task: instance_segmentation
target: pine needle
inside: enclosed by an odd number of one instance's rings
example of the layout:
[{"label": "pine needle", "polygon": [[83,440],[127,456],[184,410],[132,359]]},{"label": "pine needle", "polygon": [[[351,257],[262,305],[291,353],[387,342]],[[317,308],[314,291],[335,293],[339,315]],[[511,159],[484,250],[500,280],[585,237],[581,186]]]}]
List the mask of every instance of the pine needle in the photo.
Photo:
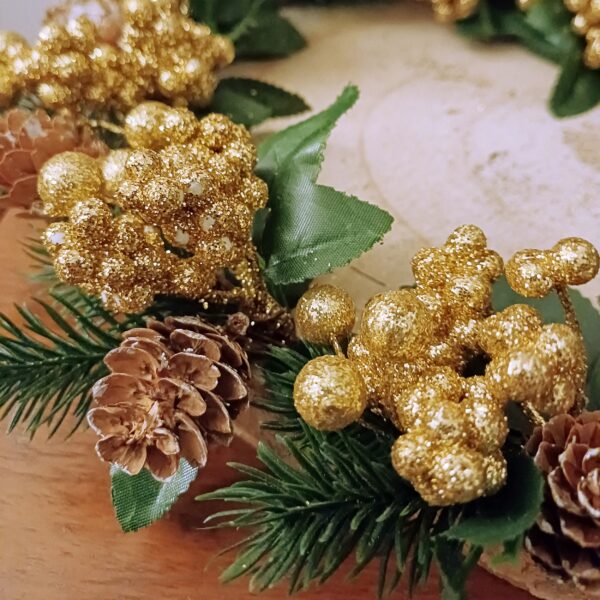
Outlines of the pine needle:
[{"label": "pine needle", "polygon": [[23,424],[32,437],[42,425],[49,427],[49,435],[53,436],[70,414],[76,419],[71,433],[76,430],[85,418],[91,401],[91,388],[98,379],[107,374],[103,359],[107,352],[119,345],[123,331],[138,323],[138,319],[126,318],[118,320],[101,306],[100,302],[85,295],[73,287],[51,292],[52,303],[36,300],[41,316],[24,307],[17,307],[23,326],[4,315],[0,315],[0,420],[10,417],[9,432]]}]

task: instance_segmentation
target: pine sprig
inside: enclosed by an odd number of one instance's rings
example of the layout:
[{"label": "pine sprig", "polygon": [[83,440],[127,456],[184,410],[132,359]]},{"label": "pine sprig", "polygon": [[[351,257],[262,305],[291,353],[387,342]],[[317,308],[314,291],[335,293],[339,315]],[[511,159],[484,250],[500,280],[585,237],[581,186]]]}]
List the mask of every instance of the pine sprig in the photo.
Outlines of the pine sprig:
[{"label": "pine sprig", "polygon": [[[36,299],[41,314],[36,314],[26,307],[16,307],[24,325],[18,324],[4,315],[0,315],[0,414],[1,419],[11,416],[9,432],[23,422],[32,437],[41,425],[50,426],[50,436],[54,435],[70,413],[75,417],[74,432],[84,419],[91,401],[90,391],[93,384],[108,372],[102,361],[107,352],[119,345],[123,331],[139,323],[137,318],[126,318],[119,320],[104,309],[99,301],[88,297],[74,289],[69,289],[69,295],[56,291],[51,293],[52,303]],[[77,301],[72,300],[77,293]]]},{"label": "pine sprig", "polygon": [[302,439],[278,438],[294,464],[290,464],[266,445],[259,444],[258,457],[266,468],[265,472],[240,464],[230,465],[249,478],[226,489],[200,496],[199,500],[220,500],[248,504],[247,508],[217,513],[209,520],[224,519],[219,526],[242,527],[258,527],[257,531],[246,539],[236,560],[221,576],[225,583],[248,573],[251,577],[250,586],[253,591],[261,591],[288,577],[290,593],[305,589],[314,581],[321,583],[329,579],[349,556],[354,555],[353,576],[358,574],[374,559],[380,563],[379,596],[396,587],[405,569],[411,582],[415,583],[426,578],[433,555],[433,546],[425,543],[437,519],[438,510],[427,507],[413,489],[396,475],[389,460],[389,439],[372,431],[362,438],[342,433],[321,433],[302,425]]},{"label": "pine sprig", "polygon": [[437,563],[445,600],[465,599],[465,583],[484,548],[505,546],[505,552],[514,555],[520,547],[517,541],[536,519],[543,497],[543,481],[532,461],[517,448],[506,446],[509,476],[505,488],[492,498],[483,498],[466,505],[442,508],[429,507],[409,484],[398,476],[391,463],[390,449],[399,432],[377,415],[368,413],[361,421],[339,432],[319,432],[304,423],[295,410],[293,402],[293,385],[298,373],[311,358],[326,353],[328,349],[299,344],[296,348],[274,348],[263,367],[267,398],[258,403],[259,407],[272,413],[277,419],[265,424],[267,428],[280,431],[278,450],[260,444],[256,453],[265,470],[241,464],[232,464],[246,479],[228,487],[199,497],[200,501],[217,500],[245,504],[244,508],[222,511],[209,518],[209,522],[218,521],[216,527],[255,528],[254,532],[234,546],[240,553],[222,577],[225,582],[249,574],[251,590],[262,590],[288,578],[291,593],[325,581],[350,557],[355,557],[351,575],[356,575],[374,560],[379,562],[378,597],[396,588],[403,575],[410,592],[428,578],[433,560]]}]

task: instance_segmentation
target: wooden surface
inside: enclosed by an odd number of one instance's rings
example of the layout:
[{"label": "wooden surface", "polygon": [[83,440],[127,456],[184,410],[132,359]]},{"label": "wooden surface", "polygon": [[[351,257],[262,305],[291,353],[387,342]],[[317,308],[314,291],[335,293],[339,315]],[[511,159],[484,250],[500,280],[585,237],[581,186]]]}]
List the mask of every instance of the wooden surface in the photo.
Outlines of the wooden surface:
[{"label": "wooden surface", "polygon": [[[316,110],[325,107],[349,80],[360,85],[363,94],[355,109],[341,120],[329,143],[322,181],[381,205],[394,214],[396,222],[386,242],[353,265],[331,276],[353,290],[359,302],[381,289],[410,282],[409,257],[424,244],[440,244],[453,226],[474,221],[486,229],[492,246],[506,255],[525,246],[550,246],[561,236],[582,235],[600,245],[600,209],[596,196],[600,180],[600,110],[565,122],[552,119],[544,104],[556,74],[555,68],[513,47],[487,48],[471,45],[431,21],[428,7],[404,5],[369,9],[295,10],[289,13],[310,40],[308,49],[287,60],[236,66],[232,72],[264,79],[302,93]],[[0,439],[0,600],[50,600],[84,598],[91,600],[249,598],[244,581],[220,588],[217,578],[227,558],[208,563],[218,550],[236,539],[235,532],[199,532],[194,530],[213,507],[195,505],[189,498],[179,503],[169,519],[137,534],[122,535],[111,513],[107,469],[94,457],[94,436],[84,430],[68,441],[45,441],[43,431],[32,444],[20,431]],[[28,261],[17,244],[31,234],[28,223],[9,216],[0,226],[0,310],[13,314],[12,303],[24,301],[32,292],[26,277]],[[306,599],[371,599],[376,573],[371,569],[351,584],[341,575],[320,590],[300,596]],[[233,475],[223,464],[228,460],[248,460],[253,451],[240,442],[227,451],[212,454],[210,464],[196,484],[195,493],[228,483]],[[524,600],[530,596],[477,569],[470,583],[470,600]],[[0,26],[31,32],[46,0],[30,0],[19,4],[0,2]],[[418,596],[421,600],[439,598],[436,579]],[[286,597],[283,586],[262,595],[266,600]],[[286,122],[271,122],[260,129],[258,136],[282,127]],[[584,289],[592,297],[600,292],[598,281]]]},{"label": "wooden surface", "polygon": [[[201,475],[190,494],[177,504],[169,518],[135,534],[122,534],[113,515],[110,501],[108,468],[97,459],[93,449],[95,437],[91,431],[83,430],[66,442],[58,437],[48,442],[41,431],[32,443],[20,432],[0,436],[0,600],[7,600],[135,600],[149,599],[180,600],[219,600],[229,597],[240,599],[251,597],[243,580],[224,587],[218,583],[218,574],[227,565],[227,557],[212,561],[218,551],[239,538],[234,531],[196,531],[206,515],[215,511],[217,505],[198,505],[191,500],[194,495],[231,482],[233,473],[224,465],[229,460],[250,461],[254,451],[242,442],[210,455],[210,465]],[[0,299],[0,311],[13,315],[12,302],[25,300],[30,292],[25,277],[29,261],[19,249],[18,243],[30,234],[29,224],[9,217],[0,226],[0,270],[3,293]],[[377,569],[369,569],[357,581],[347,582],[341,573],[320,590],[300,595],[306,600],[348,600],[373,598]],[[511,600],[525,600],[530,597],[481,570],[476,570],[470,585],[470,600],[493,600],[511,596]],[[420,600],[432,600],[439,597],[436,577],[416,598]],[[285,586],[263,593],[264,600],[285,598]]]}]

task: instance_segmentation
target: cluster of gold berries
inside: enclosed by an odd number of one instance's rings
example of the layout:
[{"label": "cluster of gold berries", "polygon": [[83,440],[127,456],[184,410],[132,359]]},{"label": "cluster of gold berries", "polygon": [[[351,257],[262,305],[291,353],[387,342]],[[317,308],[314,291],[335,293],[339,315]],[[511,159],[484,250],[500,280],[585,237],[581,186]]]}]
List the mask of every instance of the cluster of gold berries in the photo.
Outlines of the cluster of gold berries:
[{"label": "cluster of gold berries", "polygon": [[568,9],[575,14],[572,23],[573,30],[586,38],[586,47],[584,53],[584,61],[587,66],[594,69],[600,68],[600,6],[596,0],[565,0],[565,4]]},{"label": "cluster of gold berries", "polygon": [[[301,337],[314,343],[334,343],[338,355],[321,357],[309,362],[298,375],[294,391],[295,405],[301,416],[316,429],[336,430],[358,420],[367,406],[384,414],[403,433],[394,444],[391,457],[395,468],[432,505],[452,505],[495,493],[506,480],[506,463],[501,451],[508,432],[505,407],[510,400],[522,403],[548,416],[567,411],[583,400],[586,371],[586,356],[579,330],[567,324],[544,325],[538,311],[520,303],[494,314],[491,305],[492,283],[504,272],[501,256],[488,249],[484,232],[473,226],[463,226],[454,231],[443,247],[422,249],[412,261],[416,287],[379,294],[370,300],[364,309],[358,334],[350,339],[356,311],[348,294],[331,286],[318,286],[308,291],[298,304],[296,320]],[[597,275],[600,259],[594,247],[583,239],[571,238],[559,242],[550,252],[528,250],[516,254],[506,266],[506,276],[516,292],[528,295],[546,295],[552,288],[563,291],[566,284],[581,284]],[[347,357],[343,355],[339,342],[349,338]]]},{"label": "cluster of gold berries", "polygon": [[17,91],[29,90],[37,95],[46,107],[53,109],[70,108],[89,111],[127,111],[146,99],[160,99],[176,105],[206,105],[211,101],[216,85],[216,70],[230,64],[234,57],[233,45],[226,38],[212,35],[208,27],[194,22],[180,11],[178,2],[171,0],[110,0],[120,14],[120,32],[113,42],[107,41],[106,31],[84,14],[62,22],[48,22],[41,30],[36,44],[30,47],[24,39],[13,33],[0,33],[0,104],[7,105]]},{"label": "cluster of gold berries", "polygon": [[141,104],[126,116],[125,133],[131,148],[111,151],[103,160],[95,160],[81,153],[69,152],[57,155],[45,164],[38,179],[38,190],[47,216],[62,219],[51,224],[44,233],[44,244],[53,257],[57,275],[65,282],[82,287],[86,293],[100,296],[108,309],[124,312],[138,312],[148,306],[157,294],[169,294],[202,300],[215,286],[218,274],[223,268],[238,269],[256,256],[250,239],[254,212],[267,203],[268,191],[265,183],[254,175],[255,149],[247,130],[221,115],[212,114],[198,121],[191,111],[151,102]]},{"label": "cluster of gold berries", "polygon": [[451,23],[460,20],[465,19],[473,14],[479,4],[479,0],[432,0],[432,6],[436,20],[442,23]]}]

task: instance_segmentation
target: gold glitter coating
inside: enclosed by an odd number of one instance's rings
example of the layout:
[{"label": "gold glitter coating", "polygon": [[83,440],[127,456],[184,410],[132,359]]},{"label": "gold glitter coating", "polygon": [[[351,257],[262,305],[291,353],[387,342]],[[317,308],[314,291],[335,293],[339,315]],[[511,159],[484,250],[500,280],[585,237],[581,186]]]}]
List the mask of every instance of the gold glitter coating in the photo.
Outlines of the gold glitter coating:
[{"label": "gold glitter coating", "polygon": [[353,300],[345,290],[331,285],[316,285],[304,294],[298,303],[296,309],[295,319],[299,335],[303,339],[314,344],[331,344],[333,340],[339,340],[348,338],[354,325],[356,316],[356,310]]},{"label": "gold glitter coating", "polygon": [[[584,62],[586,66],[592,69],[596,69],[600,68],[600,4],[595,0],[564,0],[565,7],[574,14],[571,24],[571,29],[580,36],[585,36],[586,43],[583,55]],[[534,3],[530,0],[530,3],[525,7],[528,8]]]},{"label": "gold glitter coating", "polygon": [[39,173],[37,185],[38,193],[44,204],[44,209],[47,215],[54,217],[66,217],[77,201],[99,195],[103,186],[102,172],[98,161],[87,155],[79,152],[64,152],[53,157],[46,162]]},{"label": "gold glitter coating", "polygon": [[600,266],[600,257],[596,248],[589,242],[580,238],[572,237],[561,240],[550,250],[538,250],[530,249],[517,252],[508,262],[506,266],[506,276],[509,284],[518,293],[527,297],[542,297],[546,295],[554,288],[567,285],[580,285],[591,281],[598,273]]},{"label": "gold glitter coating", "polygon": [[[509,434],[505,406],[511,400],[549,416],[574,409],[582,403],[587,369],[585,349],[563,286],[587,281],[598,272],[598,253],[590,243],[575,237],[560,241],[549,251],[527,250],[517,253],[506,266],[506,277],[515,290],[528,295],[542,295],[556,288],[565,307],[567,323],[545,325],[536,309],[525,305],[514,305],[494,314],[491,305],[492,283],[504,272],[501,256],[487,248],[486,237],[479,228],[469,225],[457,228],[441,248],[426,248],[416,253],[412,263],[416,287],[377,295],[364,308],[359,333],[348,344],[347,355],[363,382],[370,407],[388,418],[402,433],[392,449],[393,464],[400,475],[411,482],[427,502],[436,505],[452,505],[495,493],[504,484],[507,466],[500,450]],[[318,314],[327,327],[328,315]]]},{"label": "gold glitter coating", "polygon": [[[140,125],[143,137],[132,119],[128,132],[139,141],[135,149],[113,151],[99,161],[78,153],[63,153],[47,162],[39,177],[39,191],[46,213],[67,220],[50,226],[43,237],[45,246],[53,257],[59,277],[67,283],[83,286],[87,293],[98,295],[109,309],[121,312],[139,312],[148,306],[157,294],[170,294],[201,300],[245,302],[252,314],[269,313],[279,308],[263,287],[256,261],[256,252],[251,242],[251,229],[254,211],[268,202],[267,185],[254,175],[255,149],[246,130],[219,115],[210,115],[199,121],[186,109],[151,103],[154,130],[149,131],[145,122]],[[187,130],[177,125],[177,135],[168,140],[179,140],[155,150],[140,146],[142,138],[151,144],[169,130],[172,123],[187,123]],[[231,269],[241,284],[232,290],[216,290],[220,274],[224,268]]]},{"label": "gold glitter coating", "polygon": [[332,356],[322,356],[314,359],[305,365],[296,378],[293,394],[295,407],[306,422],[310,425],[318,429],[327,431],[338,430],[356,421],[362,414],[367,406],[366,391],[363,381],[353,364],[344,357]]},{"label": "gold glitter coating", "polygon": [[443,23],[451,23],[455,21],[465,19],[474,13],[479,4],[479,0],[432,0],[432,6],[436,20]]},{"label": "gold glitter coating", "polygon": [[80,0],[61,10],[51,12],[34,45],[30,47],[23,39],[9,33],[0,35],[0,102],[8,102],[15,92],[28,90],[36,94],[46,107],[54,109],[66,108],[84,112],[126,112],[144,100],[151,98],[163,100],[177,106],[204,106],[210,103],[217,84],[216,71],[232,63],[234,56],[233,44],[226,38],[213,35],[207,26],[196,23],[180,10],[179,3],[165,0],[101,0],[103,14],[98,18],[96,3]]}]

